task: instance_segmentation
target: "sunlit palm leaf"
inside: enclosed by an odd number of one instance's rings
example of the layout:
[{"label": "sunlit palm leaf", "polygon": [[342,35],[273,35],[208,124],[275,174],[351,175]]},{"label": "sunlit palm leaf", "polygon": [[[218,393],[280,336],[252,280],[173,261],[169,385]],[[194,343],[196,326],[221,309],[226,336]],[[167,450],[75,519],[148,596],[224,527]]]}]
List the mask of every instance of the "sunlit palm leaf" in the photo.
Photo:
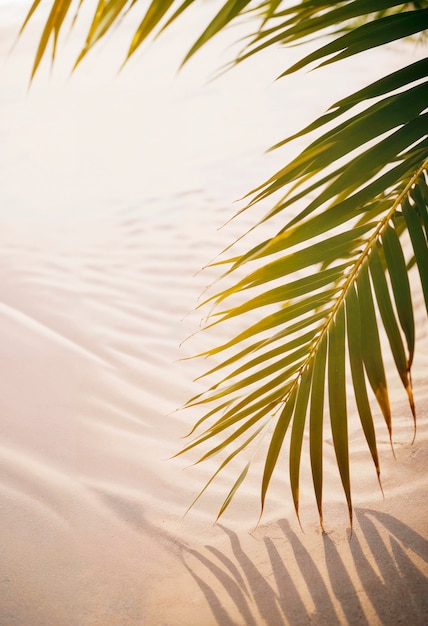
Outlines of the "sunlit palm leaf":
[{"label": "sunlit palm leaf", "polygon": [[420,32],[428,27],[428,9],[421,9],[384,17],[359,27],[320,48],[307,56],[284,72],[283,76],[294,72],[313,62],[334,54],[334,56],[320,63],[318,67],[324,66],[356,54]]},{"label": "sunlit palm leaf", "polygon": [[[412,242],[418,268],[421,280],[427,310],[428,312],[428,274],[427,251],[427,237],[419,214],[417,205],[412,205],[407,197],[402,206],[403,212]],[[421,208],[421,211],[426,210],[426,206]]]},{"label": "sunlit palm leaf", "polygon": [[136,0],[129,2],[129,0],[99,0],[86,40],[85,44],[79,56],[76,61],[75,66],[76,67],[90,49],[109,29],[123,13],[125,8],[129,8],[134,4]]},{"label": "sunlit palm leaf", "polygon": [[355,399],[364,433],[375,465],[378,478],[380,481],[380,467],[373,418],[367,392],[362,351],[361,336],[364,330],[362,325],[357,293],[354,284],[350,286],[346,299],[346,313],[348,346],[351,372],[353,384],[355,392]]},{"label": "sunlit palm leaf", "polygon": [[319,343],[313,366],[313,376],[311,392],[310,417],[310,457],[313,481],[321,527],[323,524],[322,503],[323,481],[323,433],[324,411],[325,376],[327,349],[327,338],[325,334]]},{"label": "sunlit palm leaf", "polygon": [[383,234],[383,248],[394,295],[397,311],[401,326],[406,338],[408,351],[408,367],[410,371],[413,360],[415,344],[415,328],[411,295],[405,259],[395,229],[391,227],[387,227]]},{"label": "sunlit palm leaf", "polygon": [[303,371],[299,384],[299,388],[293,420],[290,443],[289,467],[290,475],[290,484],[296,513],[298,516],[299,508],[299,483],[300,467],[303,438],[308,403],[312,380],[313,363],[310,363],[308,367]]},{"label": "sunlit palm leaf", "polygon": [[[59,34],[65,18],[72,3],[72,0],[55,0],[53,4],[41,37],[35,59],[32,72],[32,78],[33,78],[45,53],[49,41],[51,37],[53,41],[52,54],[52,60],[55,56]],[[34,12],[38,7],[40,0],[36,0],[31,7],[28,16],[22,27],[21,33]]]},{"label": "sunlit palm leaf", "polygon": [[380,258],[376,246],[372,251],[370,261],[370,269],[375,292],[380,313],[388,338],[393,356],[398,372],[408,396],[411,409],[414,419],[416,418],[413,396],[409,376],[409,359],[406,357],[403,342],[393,308],[388,287]]},{"label": "sunlit palm leaf", "polygon": [[345,351],[345,320],[344,305],[342,304],[338,309],[330,324],[328,339],[328,385],[330,420],[334,447],[340,475],[347,500],[350,518],[352,524],[352,507],[350,477],[348,443],[348,436],[346,392]]},{"label": "sunlit palm leaf", "polygon": [[278,459],[288,427],[292,418],[295,405],[297,389],[294,385],[290,392],[282,397],[282,403],[284,407],[280,413],[276,423],[276,427],[272,434],[269,447],[267,452],[262,481],[261,500],[261,504],[262,512],[264,505],[267,491],[273,472],[276,467]]}]

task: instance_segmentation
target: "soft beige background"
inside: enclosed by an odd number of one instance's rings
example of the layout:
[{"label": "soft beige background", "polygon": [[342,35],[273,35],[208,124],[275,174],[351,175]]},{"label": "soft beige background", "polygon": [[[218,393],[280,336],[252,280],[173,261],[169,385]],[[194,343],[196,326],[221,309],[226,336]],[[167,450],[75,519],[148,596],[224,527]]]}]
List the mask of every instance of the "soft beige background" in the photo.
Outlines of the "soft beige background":
[{"label": "soft beige background", "polygon": [[[418,287],[415,298],[419,332],[414,378],[418,415],[418,436],[413,447],[411,418],[395,373],[390,378],[395,417],[395,462],[392,457],[382,421],[378,422],[385,500],[381,495],[356,418],[351,421],[351,451],[356,520],[352,538],[330,444],[326,443],[326,536],[320,533],[308,472],[303,470],[301,531],[293,513],[286,478],[287,460],[273,482],[267,509],[257,530],[260,465],[256,467],[220,525],[212,524],[233,475],[227,471],[183,520],[183,514],[216,465],[188,467],[190,459],[168,460],[179,448],[197,413],[174,411],[201,387],[191,381],[206,369],[202,361],[177,361],[220,339],[221,329],[179,344],[199,327],[201,313],[188,314],[216,272],[198,270],[255,221],[263,206],[218,231],[240,205],[232,203],[286,160],[286,153],[261,154],[268,146],[299,127],[349,90],[422,53],[414,44],[352,61],[341,75],[322,72],[273,83],[273,79],[298,52],[269,53],[211,83],[206,81],[233,53],[226,39],[212,45],[177,75],[178,64],[194,30],[213,8],[208,2],[154,46],[149,46],[116,76],[131,30],[126,23],[69,77],[81,30],[68,38],[51,73],[46,61],[29,91],[28,81],[43,13],[9,54],[25,12],[26,2],[0,4],[0,285],[0,447],[0,626],[208,626],[306,624],[425,624],[427,612],[427,385],[428,357],[426,320]],[[231,43],[239,31],[230,30]]]}]

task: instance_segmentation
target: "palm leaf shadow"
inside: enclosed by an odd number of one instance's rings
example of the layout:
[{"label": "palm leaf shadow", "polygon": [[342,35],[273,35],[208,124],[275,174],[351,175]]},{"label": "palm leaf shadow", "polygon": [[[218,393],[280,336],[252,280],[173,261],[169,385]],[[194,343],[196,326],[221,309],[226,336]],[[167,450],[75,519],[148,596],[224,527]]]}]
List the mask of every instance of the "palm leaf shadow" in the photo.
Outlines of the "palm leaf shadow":
[{"label": "palm leaf shadow", "polygon": [[270,525],[260,538],[239,535],[226,527],[221,527],[228,540],[221,550],[218,546],[207,545],[199,551],[182,546],[182,557],[187,569],[196,582],[219,625],[237,626],[242,624],[321,623],[338,624],[345,618],[346,623],[370,624],[372,619],[384,623],[411,623],[416,626],[424,625],[428,601],[426,597],[426,569],[420,561],[428,562],[428,541],[412,528],[391,515],[366,509],[356,508],[356,530],[350,540],[319,533],[310,537],[311,547],[301,540],[286,519]]}]

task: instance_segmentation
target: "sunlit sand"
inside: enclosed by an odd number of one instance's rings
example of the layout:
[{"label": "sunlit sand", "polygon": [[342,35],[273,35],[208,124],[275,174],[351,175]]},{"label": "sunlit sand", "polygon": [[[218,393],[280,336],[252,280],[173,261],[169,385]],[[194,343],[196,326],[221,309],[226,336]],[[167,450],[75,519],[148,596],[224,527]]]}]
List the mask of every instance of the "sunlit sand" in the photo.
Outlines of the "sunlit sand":
[{"label": "sunlit sand", "polygon": [[[284,162],[285,154],[262,155],[264,150],[349,89],[341,80],[322,90],[323,78],[296,78],[292,89],[273,82],[284,62],[273,54],[269,75],[260,60],[205,85],[223,58],[213,45],[177,76],[176,70],[189,38],[177,27],[168,45],[161,39],[116,76],[129,33],[126,25],[68,78],[77,39],[70,37],[51,74],[46,63],[29,91],[28,82],[41,21],[37,18],[9,56],[26,7],[0,4],[0,227],[1,231],[0,368],[1,495],[0,622],[1,626],[196,626],[342,624],[425,624],[428,615],[427,566],[428,346],[423,299],[416,291],[415,304],[419,335],[413,375],[419,428],[414,445],[412,419],[397,377],[391,376],[396,461],[392,456],[385,427],[377,412],[384,499],[355,415],[350,424],[355,517],[352,538],[331,444],[326,442],[325,536],[320,531],[308,467],[303,469],[301,529],[294,514],[287,478],[287,459],[273,481],[266,510],[258,526],[260,465],[256,465],[230,508],[217,526],[212,523],[233,479],[232,469],[216,482],[186,516],[182,515],[216,467],[215,461],[188,468],[194,458],[174,457],[198,413],[176,410],[204,384],[191,382],[207,368],[202,360],[179,361],[200,351],[207,341],[217,341],[225,331],[219,328],[180,344],[198,329],[202,311],[192,312],[204,287],[218,276],[214,270],[198,272],[263,213],[262,207],[219,229],[241,205],[232,204]],[[364,62],[353,61],[357,78],[366,83]]]}]

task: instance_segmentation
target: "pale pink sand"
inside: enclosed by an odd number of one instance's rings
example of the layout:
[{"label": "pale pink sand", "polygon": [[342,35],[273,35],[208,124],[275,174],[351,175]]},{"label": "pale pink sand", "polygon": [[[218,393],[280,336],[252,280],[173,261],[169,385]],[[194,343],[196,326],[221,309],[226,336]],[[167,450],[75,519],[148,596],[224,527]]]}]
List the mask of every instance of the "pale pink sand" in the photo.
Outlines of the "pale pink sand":
[{"label": "pale pink sand", "polygon": [[[326,443],[326,536],[320,532],[307,469],[302,478],[302,532],[293,513],[285,471],[274,479],[266,512],[257,530],[260,465],[256,468],[219,526],[212,523],[233,477],[228,471],[183,520],[185,510],[216,466],[187,467],[191,459],[168,460],[178,449],[196,414],[173,411],[200,388],[190,381],[205,370],[202,361],[176,362],[205,345],[203,335],[179,348],[180,342],[198,327],[200,313],[185,317],[214,273],[194,274],[254,220],[251,216],[218,232],[217,228],[232,215],[231,201],[272,170],[284,156],[261,157],[262,150],[285,133],[274,124],[284,116],[297,126],[292,106],[283,114],[288,96],[275,106],[251,85],[251,74],[239,74],[243,86],[222,98],[221,85],[232,87],[234,78],[202,87],[206,63],[215,70],[216,54],[195,62],[194,71],[174,79],[178,52],[165,47],[148,51],[150,63],[132,65],[117,80],[109,63],[119,57],[114,48],[127,40],[120,34],[67,82],[67,48],[50,81],[45,67],[27,96],[26,90],[37,30],[37,22],[0,70],[0,229],[3,237],[0,253],[0,426],[1,436],[0,511],[0,626],[196,626],[342,624],[426,624],[428,612],[427,487],[428,415],[426,371],[428,367],[427,330],[420,294],[416,306],[420,334],[414,375],[418,414],[418,435],[413,447],[411,419],[395,376],[390,377],[394,407],[396,461],[392,458],[384,426],[378,419],[385,500],[381,495],[356,419],[351,422],[355,520],[352,540],[330,444]],[[1,55],[5,59],[23,15],[23,9],[0,7]],[[264,112],[275,119],[256,127],[256,116]],[[242,113],[239,90],[253,103]],[[206,114],[212,122],[206,132]]]}]

